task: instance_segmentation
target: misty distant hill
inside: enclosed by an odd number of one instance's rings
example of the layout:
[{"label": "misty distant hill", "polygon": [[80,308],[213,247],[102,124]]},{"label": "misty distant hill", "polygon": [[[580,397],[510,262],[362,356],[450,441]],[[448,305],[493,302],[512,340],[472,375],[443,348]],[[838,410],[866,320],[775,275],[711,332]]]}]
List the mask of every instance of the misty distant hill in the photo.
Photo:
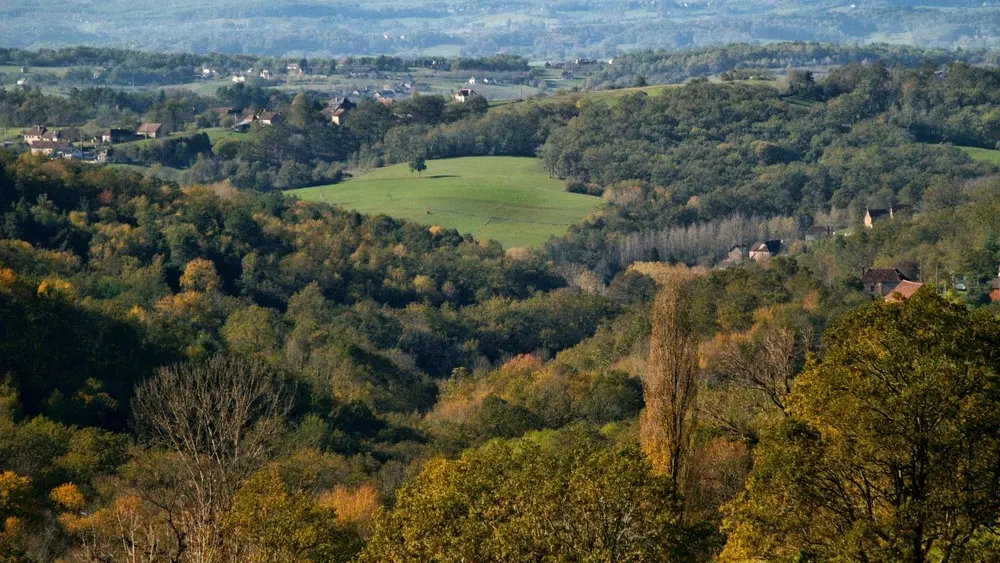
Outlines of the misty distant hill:
[{"label": "misty distant hill", "polygon": [[1000,46],[1000,0],[687,0],[474,0],[465,2],[420,0],[371,0],[363,3],[328,0],[34,0],[0,3],[0,46],[33,48],[86,44],[163,51],[246,53],[269,55],[303,54],[321,56],[380,53],[417,55],[479,55],[506,52],[537,58],[605,57],[636,49],[656,48],[675,49],[738,42],[761,43],[796,40],[850,43],[879,42],[911,44],[926,47],[990,48]]}]

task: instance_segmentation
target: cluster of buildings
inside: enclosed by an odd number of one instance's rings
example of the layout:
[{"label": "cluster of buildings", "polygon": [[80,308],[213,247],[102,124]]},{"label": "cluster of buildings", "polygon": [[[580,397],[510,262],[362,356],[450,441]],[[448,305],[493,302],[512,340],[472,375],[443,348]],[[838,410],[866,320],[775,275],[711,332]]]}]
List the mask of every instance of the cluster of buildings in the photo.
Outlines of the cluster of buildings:
[{"label": "cluster of buildings", "polygon": [[478,84],[489,85],[499,85],[501,84],[500,80],[493,78],[484,77],[478,78],[474,76],[467,81],[468,85],[474,86]]},{"label": "cluster of buildings", "polygon": [[349,94],[356,99],[363,99],[370,98],[386,105],[390,105],[399,99],[413,95],[415,87],[415,83],[411,82],[402,81],[395,84],[382,84],[380,88],[375,88],[368,86],[355,90]]},{"label": "cluster of buildings", "polygon": [[330,120],[332,124],[339,126],[344,124],[344,120],[347,113],[356,107],[356,104],[346,97],[339,97],[333,99],[322,112]]},{"label": "cluster of buildings", "polygon": [[[910,298],[923,287],[924,283],[910,278],[898,268],[868,268],[862,272],[861,285],[865,293],[889,303],[897,303]],[[768,240],[748,246],[734,245],[723,262],[724,266],[737,263],[747,258],[754,261],[762,261],[779,255],[785,252],[786,248],[783,240]],[[896,206],[883,209],[867,209],[863,221],[864,228],[871,229],[880,222],[891,221],[901,212],[905,212],[905,208]],[[827,238],[834,234],[830,227],[816,225],[807,230],[804,237],[806,243]],[[992,302],[1000,302],[1000,273],[991,283],[989,296]],[[952,288],[959,292],[968,290],[963,279],[952,280]]]},{"label": "cluster of buildings", "polygon": [[[251,68],[244,71],[236,72],[230,75],[230,79],[235,83],[245,83],[248,78],[255,77],[266,81],[278,79],[281,74],[280,71],[274,72],[266,68],[258,70]],[[307,75],[306,69],[302,68],[299,63],[287,63],[285,70],[286,74],[290,77],[303,77]],[[202,78],[216,78],[221,75],[217,70],[209,68],[202,68]]]},{"label": "cluster of buildings", "polygon": [[[352,110],[357,107],[356,103],[346,96],[341,96],[333,99],[322,112],[334,125],[343,125],[346,115]],[[382,104],[389,106],[393,105],[397,98],[394,92],[390,90],[380,90],[374,92],[372,98]],[[479,95],[475,90],[468,88],[462,88],[452,95],[452,100],[458,103],[464,103],[474,97]],[[355,91],[355,97],[361,97],[359,92]]]},{"label": "cluster of buildings", "polygon": [[[246,83],[248,77],[256,77],[262,80],[269,81],[277,77],[268,69],[262,69],[258,71],[251,68],[244,72],[239,72],[232,74],[231,81],[236,84],[241,84]],[[205,68],[201,71],[204,78],[212,78],[216,77],[220,74],[214,69]],[[296,65],[290,64],[288,73],[297,76],[303,76],[305,72]],[[294,65],[295,71],[291,70]]]},{"label": "cluster of buildings", "polygon": [[[758,242],[750,246],[742,245],[733,245],[727,254],[727,258],[723,261],[723,265],[731,265],[739,262],[746,258],[756,261],[760,261],[780,255],[786,250],[783,239]],[[902,209],[889,207],[884,209],[867,209],[863,221],[864,228],[871,229],[880,222],[893,220]],[[814,225],[804,232],[804,242],[809,243],[827,238],[835,234],[830,227],[821,225]]]},{"label": "cluster of buildings", "polygon": [[[65,138],[62,130],[50,129],[43,125],[35,125],[23,132],[22,136],[32,155],[40,155],[55,158],[78,159],[92,159],[101,160],[101,155],[107,155],[106,151],[100,151],[96,155],[88,153]],[[94,145],[108,145],[142,139],[154,139],[166,135],[163,125],[159,123],[143,123],[137,130],[114,128],[107,129],[92,140]]]},{"label": "cluster of buildings", "polygon": [[161,123],[142,123],[137,130],[118,128],[110,128],[103,131],[99,137],[94,139],[94,144],[115,144],[144,139],[155,139],[164,137],[166,134],[164,127]]},{"label": "cluster of buildings", "polygon": [[267,126],[284,124],[285,120],[284,115],[276,111],[265,111],[257,113],[252,113],[247,116],[232,126],[233,131],[248,131],[254,125]]},{"label": "cluster of buildings", "polygon": [[36,125],[23,132],[23,138],[30,148],[31,154],[48,156],[54,158],[63,158],[78,159],[83,158],[83,151],[64,139],[61,131],[50,129],[42,125]]}]

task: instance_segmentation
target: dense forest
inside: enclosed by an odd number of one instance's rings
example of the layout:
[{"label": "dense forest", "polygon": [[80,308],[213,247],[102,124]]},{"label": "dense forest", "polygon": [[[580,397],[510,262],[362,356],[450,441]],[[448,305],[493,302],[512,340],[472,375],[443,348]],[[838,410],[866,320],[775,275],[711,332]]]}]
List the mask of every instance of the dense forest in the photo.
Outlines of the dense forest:
[{"label": "dense forest", "polygon": [[[206,94],[79,89],[62,96],[31,89],[2,92],[0,113],[14,125],[57,120],[84,131],[156,118],[179,134],[114,149],[133,164],[180,167],[178,182],[126,168],[34,155],[16,143],[0,151],[0,554],[4,561],[637,561],[990,561],[997,551],[1000,486],[999,306],[993,302],[1000,252],[1000,169],[969,154],[998,147],[998,70],[934,53],[848,49],[834,53],[787,45],[746,54],[740,45],[717,51],[717,62],[687,62],[694,74],[732,72],[724,79],[626,91],[572,92],[493,107],[421,94],[391,105],[363,101],[335,128],[323,115],[325,98],[238,84]],[[281,189],[339,178],[363,168],[450,156],[534,156],[569,189],[602,197],[601,209],[539,249],[509,248],[453,230],[296,200]],[[287,122],[213,140],[201,129],[223,125],[219,105],[282,111]],[[631,55],[610,81],[668,75],[680,61],[649,53]],[[862,280],[872,267],[924,285],[910,297],[889,300]],[[745,245],[780,238],[781,253],[761,260],[745,258]],[[783,68],[796,49],[824,72]],[[898,210],[891,218],[865,225],[865,213],[884,207]],[[765,78],[738,70],[783,69]]]}]

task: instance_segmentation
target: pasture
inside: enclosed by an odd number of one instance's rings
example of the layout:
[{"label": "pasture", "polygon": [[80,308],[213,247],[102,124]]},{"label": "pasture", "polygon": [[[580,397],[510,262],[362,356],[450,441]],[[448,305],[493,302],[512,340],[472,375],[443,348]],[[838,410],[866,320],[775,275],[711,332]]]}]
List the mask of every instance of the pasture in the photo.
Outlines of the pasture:
[{"label": "pasture", "polygon": [[960,150],[968,155],[972,159],[977,161],[984,162],[997,166],[1000,166],[1000,151],[976,147],[964,146],[955,146]]},{"label": "pasture", "polygon": [[601,204],[600,198],[564,192],[564,182],[549,177],[537,159],[510,157],[471,157],[429,161],[422,177],[410,172],[407,163],[374,170],[339,184],[293,190],[286,192],[306,201],[321,201],[372,214],[380,213],[428,225],[438,225],[473,234],[476,238],[497,240],[506,247],[539,245],[552,236],[562,235],[570,225],[577,223]]}]

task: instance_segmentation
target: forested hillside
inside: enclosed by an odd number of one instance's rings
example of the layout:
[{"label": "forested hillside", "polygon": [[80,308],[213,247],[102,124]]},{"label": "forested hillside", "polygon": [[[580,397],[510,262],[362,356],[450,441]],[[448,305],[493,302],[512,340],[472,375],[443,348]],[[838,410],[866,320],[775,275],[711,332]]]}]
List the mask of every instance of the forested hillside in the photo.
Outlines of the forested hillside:
[{"label": "forested hillside", "polygon": [[[108,144],[129,163],[50,158],[18,140],[0,151],[0,557],[6,561],[283,561],[424,562],[991,561],[998,548],[994,527],[1000,515],[1000,323],[999,74],[983,51],[949,59],[939,52],[890,51],[784,45],[748,54],[745,45],[688,55],[631,54],[607,81],[635,81],[635,88],[569,92],[499,105],[416,95],[390,103],[364,100],[334,124],[320,94],[238,84],[207,93],[80,89],[63,94],[26,89],[0,92],[0,116],[24,125],[62,119],[66,135],[155,119],[173,126],[166,137]],[[590,199],[597,211],[542,246],[511,248],[440,226],[430,208],[409,221],[296,198],[280,190],[322,182],[328,192],[364,172],[397,163],[394,179],[433,192],[434,162],[453,157],[534,164],[549,185]],[[232,105],[280,119],[233,131]],[[642,82],[682,71],[718,75],[669,86]],[[481,185],[451,186],[476,206]],[[810,69],[779,70],[801,55]]]},{"label": "forested hillside", "polygon": [[[636,260],[666,259],[692,262],[720,260],[733,244],[750,244],[753,237],[793,239],[814,223],[839,230],[857,223],[867,208],[899,207],[915,210],[962,198],[968,181],[991,171],[990,165],[974,161],[948,143],[994,148],[1000,136],[994,125],[996,71],[954,64],[937,73],[933,67],[891,71],[878,64],[843,66],[818,83],[807,73],[793,73],[787,95],[765,85],[695,83],[680,89],[667,89],[657,96],[632,95],[621,98],[615,105],[585,104],[576,118],[550,136],[539,153],[555,175],[602,186],[607,205],[602,216],[575,228],[567,240],[552,244],[553,256],[613,272]],[[770,232],[724,227],[750,217],[771,218]],[[786,227],[774,222],[775,217],[786,217]]]}]

